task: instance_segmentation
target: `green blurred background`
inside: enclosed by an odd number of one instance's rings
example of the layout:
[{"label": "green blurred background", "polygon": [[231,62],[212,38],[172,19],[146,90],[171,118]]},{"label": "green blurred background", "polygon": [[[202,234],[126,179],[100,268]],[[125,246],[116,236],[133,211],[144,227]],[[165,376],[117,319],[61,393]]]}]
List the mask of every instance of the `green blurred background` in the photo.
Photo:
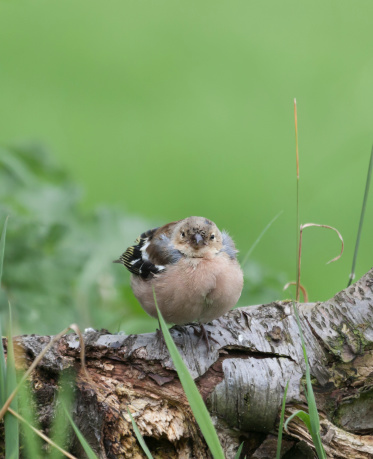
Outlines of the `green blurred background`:
[{"label": "green blurred background", "polygon": [[[372,142],[373,88],[373,56],[371,28],[373,9],[372,1],[220,1],[70,1],[0,1],[0,132],[2,173],[0,217],[10,214],[4,284],[10,297],[21,332],[54,333],[73,320],[82,325],[137,332],[152,330],[156,324],[143,313],[130,292],[126,270],[109,264],[133,241],[141,230],[191,215],[205,215],[230,232],[241,252],[241,261],[269,220],[283,211],[256,248],[245,268],[245,290],[240,304],[255,304],[293,295],[280,291],[284,283],[295,279],[295,156],[293,98],[297,97],[301,178],[301,221],[327,224],[339,228],[347,246],[341,260],[328,266],[324,263],[339,253],[339,239],[331,232],[311,228],[305,233],[302,266],[302,280],[312,301],[326,299],[347,285]],[[357,278],[372,266],[373,198],[369,200],[357,269]]]}]

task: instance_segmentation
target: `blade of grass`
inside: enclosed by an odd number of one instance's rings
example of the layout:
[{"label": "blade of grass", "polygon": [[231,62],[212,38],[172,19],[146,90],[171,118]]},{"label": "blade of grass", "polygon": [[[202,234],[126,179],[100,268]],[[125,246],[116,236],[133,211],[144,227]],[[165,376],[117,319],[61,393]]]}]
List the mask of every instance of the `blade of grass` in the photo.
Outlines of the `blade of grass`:
[{"label": "blade of grass", "polygon": [[328,225],[319,224],[313,223],[309,223],[300,225],[299,242],[298,257],[297,266],[297,270],[296,293],[296,301],[299,302],[300,291],[301,263],[302,242],[303,232],[304,229],[310,227],[319,227],[323,228],[330,229],[336,232],[338,236],[341,241],[341,251],[339,255],[327,262],[327,264],[338,260],[342,256],[344,249],[344,243],[343,238],[339,231],[335,228]]},{"label": "blade of grass", "polygon": [[155,292],[153,287],[153,292],[156,309],[158,314],[158,318],[165,341],[176,369],[177,373],[190,405],[193,413],[208,446],[214,458],[215,459],[224,459],[224,453],[209,413],[191,375],[178,351],[176,346],[172,338],[158,306]]},{"label": "blade of grass", "polygon": [[301,233],[305,228],[310,227],[319,227],[323,228],[330,229],[336,232],[341,242],[341,250],[339,254],[334,258],[328,261],[327,264],[329,264],[338,260],[342,256],[344,249],[344,243],[343,238],[340,232],[335,228],[331,226],[327,225],[312,223],[309,223],[301,225]]},{"label": "blade of grass", "polygon": [[0,406],[1,406],[5,403],[6,397],[5,384],[6,386],[6,373],[5,354],[3,344],[2,336],[1,321],[0,322],[0,336],[1,340],[0,345]]},{"label": "blade of grass", "polygon": [[[6,373],[5,354],[3,346],[2,337],[1,320],[0,323],[0,336],[1,340],[0,347],[0,407],[5,403],[6,397],[5,384],[6,386]],[[8,217],[6,217],[2,231],[0,242],[0,290],[1,288],[1,283],[2,277],[4,256],[5,250],[5,242]]]},{"label": "blade of grass", "polygon": [[[305,344],[299,318],[294,301],[293,300],[293,305],[301,338],[302,346],[306,367],[306,375],[307,387],[306,396],[309,409],[309,414],[302,412],[298,412],[298,416],[303,418],[304,422],[309,422],[308,430],[310,431],[318,456],[322,459],[326,458],[325,452],[321,442],[319,417],[313,391],[307,355]],[[297,176],[296,199],[296,301],[299,302],[300,293],[301,261],[302,239],[302,233],[304,228],[310,226],[320,226],[332,229],[336,231],[342,242],[342,250],[340,255],[331,261],[335,261],[340,257],[343,252],[343,239],[339,232],[334,228],[324,225],[311,224],[299,225],[299,166],[298,132],[297,115],[297,106],[296,99],[294,99],[294,112],[295,130],[296,152],[296,168]]]},{"label": "blade of grass", "polygon": [[127,406],[127,411],[130,417],[135,434],[138,441],[143,451],[146,455],[148,459],[153,459],[153,457],[145,442],[145,441],[139,430],[137,425],[128,407]]},{"label": "blade of grass", "polygon": [[286,399],[289,383],[289,381],[288,381],[285,388],[282,405],[280,420],[279,426],[278,437],[276,459],[280,459],[281,457],[281,451],[282,441],[283,429],[285,413]]},{"label": "blade of grass", "polygon": [[23,456],[27,458],[37,458],[42,450],[42,444],[38,435],[37,436],[29,426],[34,426],[35,430],[40,430],[40,425],[35,425],[37,417],[34,398],[30,387],[28,383],[25,383],[20,389],[19,394],[20,416],[22,419],[17,418],[21,421],[21,447],[23,451]]},{"label": "blade of grass", "polygon": [[[55,410],[54,421],[51,430],[51,438],[53,442],[61,446],[62,448],[66,448],[66,443],[68,439],[69,427],[70,427],[69,420],[65,414],[65,408],[70,411],[74,395],[72,386],[73,384],[71,379],[76,377],[72,372],[66,370],[60,378],[59,384],[59,388],[55,405]],[[52,450],[49,459],[57,459],[61,457],[58,450]]]},{"label": "blade of grass", "polygon": [[347,287],[349,287],[355,277],[355,270],[361,235],[364,219],[367,199],[369,191],[370,183],[373,167],[373,145],[372,147],[366,182],[362,207],[359,224],[356,242],[354,252],[352,266]]},{"label": "blade of grass", "polygon": [[243,261],[242,262],[242,267],[244,267],[248,260],[251,254],[258,244],[264,235],[272,225],[279,217],[283,212],[284,211],[280,211],[266,226],[261,232],[246,254]]},{"label": "blade of grass", "polygon": [[[37,435],[53,447],[60,451],[63,454],[70,459],[77,459],[77,458],[68,452],[64,450],[58,445],[55,443],[48,437],[39,430],[37,429],[19,414],[10,408],[9,407],[8,411],[21,422],[25,424],[27,426]],[[29,456],[33,459],[37,458],[39,456]]]},{"label": "blade of grass", "polygon": [[307,353],[302,329],[300,322],[298,311],[294,302],[293,303],[293,307],[301,339],[303,354],[306,366],[306,384],[307,388],[306,395],[309,412],[309,416],[311,428],[310,433],[319,458],[322,459],[326,459],[326,454],[323,446],[321,441],[320,432],[320,421],[315,398],[312,385],[309,365]]},{"label": "blade of grass", "polygon": [[299,250],[300,244],[299,237],[300,219],[299,214],[300,216],[299,205],[299,184],[300,180],[299,171],[299,159],[298,136],[297,111],[297,102],[295,97],[294,99],[294,118],[295,132],[296,154],[296,214],[296,277],[297,281],[296,288],[296,301],[299,301],[299,297],[300,271],[300,261]]},{"label": "blade of grass", "polygon": [[286,421],[284,427],[286,431],[288,428],[288,424],[296,417],[300,418],[303,421],[310,433],[312,432],[312,428],[309,414],[302,410],[298,410],[298,411],[292,414]]},{"label": "blade of grass", "polygon": [[301,326],[298,311],[293,301],[293,307],[300,334],[301,340],[304,359],[306,366],[306,374],[307,396],[307,402],[310,398],[311,404],[308,402],[311,419],[312,423],[312,413],[316,412],[317,415],[312,424],[313,431],[319,431],[320,427],[318,413],[314,397],[312,400],[313,389],[312,387],[310,371],[308,359],[303,333]]},{"label": "blade of grass", "polygon": [[[300,290],[302,291],[304,303],[308,303],[308,295],[307,291],[303,285],[301,284],[299,284]],[[286,291],[289,287],[293,285],[296,286],[296,282],[289,282],[283,287],[283,291]]]},{"label": "blade of grass", "polygon": [[89,459],[98,459],[98,458],[84,437],[74,422],[70,415],[68,411],[65,406],[64,410],[67,417],[70,423],[74,430],[74,431],[82,446]]},{"label": "blade of grass", "polygon": [[[17,419],[8,412],[4,417],[5,441],[5,459],[18,459],[19,455],[19,423]],[[7,347],[6,379],[6,396],[9,396],[17,385],[17,379],[16,375],[14,351],[12,334],[11,330],[12,326],[11,309],[9,304],[9,325]],[[18,401],[16,397],[14,397],[10,405],[13,410],[18,411]]]},{"label": "blade of grass", "polygon": [[81,351],[81,362],[82,368],[88,378],[90,377],[86,369],[85,364],[84,343],[83,338],[78,326],[76,324],[72,324],[58,334],[54,336],[41,352],[36,358],[25,373],[18,384],[8,398],[2,407],[0,411],[0,420],[1,420],[9,407],[11,402],[15,396],[22,385],[24,383],[31,373],[51,347],[65,334],[71,329],[75,331],[79,330],[78,336],[80,341]]},{"label": "blade of grass", "polygon": [[[1,337],[0,362],[1,380],[0,382],[2,386],[0,391],[1,405],[6,404],[6,398],[17,384],[12,336],[12,329],[11,310],[9,304],[9,325],[8,336],[7,361],[5,365],[5,355],[2,342],[2,334]],[[5,459],[18,459],[19,455],[19,427],[18,420],[16,419],[8,413],[4,418],[5,442]],[[6,217],[2,231],[0,242],[0,289],[1,285],[5,248],[6,231],[7,227],[8,217]],[[18,409],[18,403],[17,399],[14,399],[11,406],[15,409]]]},{"label": "blade of grass", "polygon": [[6,234],[8,219],[9,217],[7,216],[5,220],[4,225],[2,231],[0,242],[0,287],[1,289],[1,284],[3,268],[3,264],[5,251],[5,242]]},{"label": "blade of grass", "polygon": [[243,448],[244,442],[242,442],[239,447],[237,451],[234,459],[240,459],[240,456]]}]

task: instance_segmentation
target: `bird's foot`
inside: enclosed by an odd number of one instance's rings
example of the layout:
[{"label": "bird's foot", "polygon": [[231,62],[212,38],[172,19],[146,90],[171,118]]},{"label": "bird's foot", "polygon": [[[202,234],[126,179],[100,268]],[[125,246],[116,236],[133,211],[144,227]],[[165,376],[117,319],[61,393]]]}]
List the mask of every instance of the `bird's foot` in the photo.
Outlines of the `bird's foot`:
[{"label": "bird's foot", "polygon": [[155,334],[156,332],[156,337],[160,344],[165,346],[167,348],[165,340],[163,333],[161,329],[161,327],[159,327],[159,330],[157,327]]},{"label": "bird's foot", "polygon": [[[202,323],[199,324],[193,323],[189,324],[187,324],[193,327],[194,334],[204,340],[205,343],[209,352],[211,351],[210,340],[213,341],[218,344],[218,341],[214,339],[211,335],[211,332],[206,330],[206,329]],[[199,330],[196,329],[199,328]]]}]

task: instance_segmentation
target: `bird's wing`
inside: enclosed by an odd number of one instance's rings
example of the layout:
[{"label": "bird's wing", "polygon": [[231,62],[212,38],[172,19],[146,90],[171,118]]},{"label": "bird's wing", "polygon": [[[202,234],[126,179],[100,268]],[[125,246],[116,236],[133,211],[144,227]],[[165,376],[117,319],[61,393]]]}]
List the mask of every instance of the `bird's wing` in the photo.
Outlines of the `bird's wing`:
[{"label": "bird's wing", "polygon": [[238,252],[232,239],[226,231],[222,231],[222,242],[223,246],[220,252],[224,252],[228,254],[228,256],[232,259],[236,259],[236,255]]},{"label": "bird's wing", "polygon": [[140,276],[145,279],[152,275],[157,274],[165,270],[168,264],[176,263],[183,255],[173,247],[170,237],[173,227],[177,222],[172,222],[160,228],[154,228],[143,233],[136,239],[135,244],[127,249],[115,262],[121,263],[132,273]]}]

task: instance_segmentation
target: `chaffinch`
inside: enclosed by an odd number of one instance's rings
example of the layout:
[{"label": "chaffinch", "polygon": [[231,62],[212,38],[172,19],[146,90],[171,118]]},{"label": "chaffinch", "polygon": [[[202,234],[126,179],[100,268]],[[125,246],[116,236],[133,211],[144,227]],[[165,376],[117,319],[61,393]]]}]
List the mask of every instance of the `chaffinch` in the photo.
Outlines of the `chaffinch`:
[{"label": "chaffinch", "polygon": [[203,324],[219,317],[234,307],[240,297],[243,286],[243,274],[236,257],[237,250],[231,237],[225,232],[220,232],[214,222],[202,217],[189,217],[183,220],[169,223],[161,227],[147,231],[137,238],[134,245],[128,248],[115,262],[123,264],[131,273],[131,287],[136,297],[145,311],[153,317],[157,317],[153,294],[154,287],[159,308],[166,322],[180,325],[194,321]]}]

